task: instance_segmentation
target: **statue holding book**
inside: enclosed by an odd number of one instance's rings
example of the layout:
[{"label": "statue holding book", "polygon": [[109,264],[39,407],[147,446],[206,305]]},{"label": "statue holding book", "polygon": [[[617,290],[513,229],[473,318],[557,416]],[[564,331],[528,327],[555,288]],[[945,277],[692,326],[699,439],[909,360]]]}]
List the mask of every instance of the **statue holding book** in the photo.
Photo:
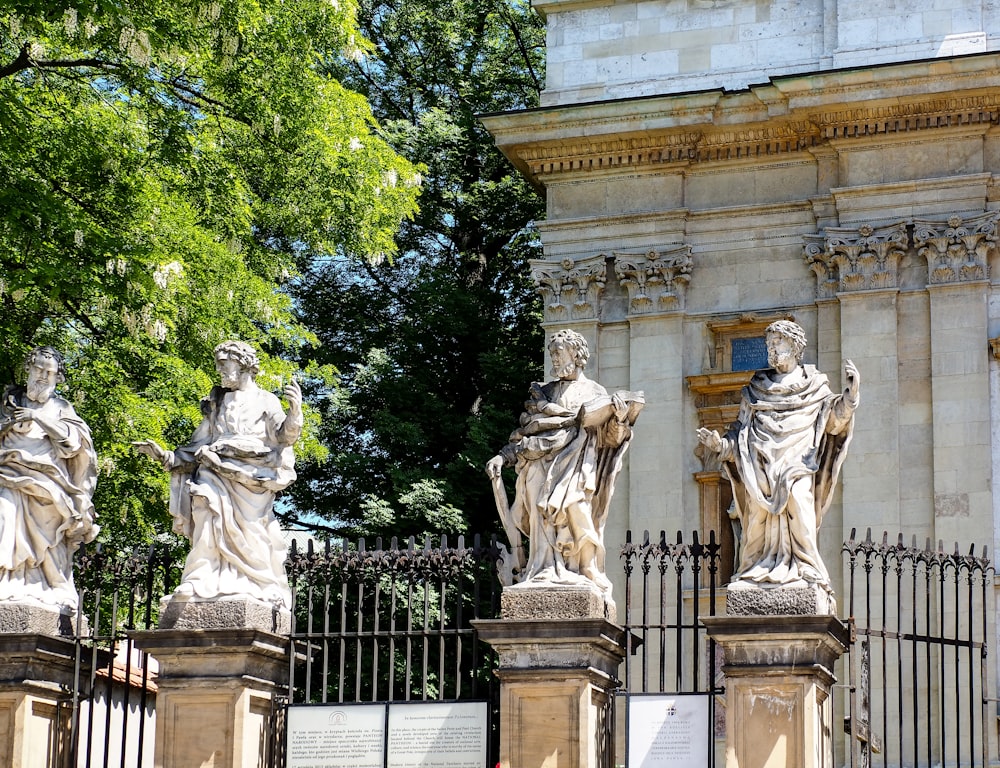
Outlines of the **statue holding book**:
[{"label": "statue holding book", "polygon": [[[616,480],[632,435],[632,427],[644,403],[642,393],[618,392],[610,396],[605,388],[583,375],[589,352],[585,338],[573,330],[562,330],[552,335],[548,347],[553,365],[553,382],[532,384],[519,425],[501,451],[488,462],[485,470],[493,482],[499,513],[513,548],[519,586],[592,583],[610,603],[611,584],[605,573],[604,529]],[[501,479],[501,468],[514,466],[517,473],[515,500],[509,508]],[[529,555],[524,557],[521,535],[528,537]]]}]

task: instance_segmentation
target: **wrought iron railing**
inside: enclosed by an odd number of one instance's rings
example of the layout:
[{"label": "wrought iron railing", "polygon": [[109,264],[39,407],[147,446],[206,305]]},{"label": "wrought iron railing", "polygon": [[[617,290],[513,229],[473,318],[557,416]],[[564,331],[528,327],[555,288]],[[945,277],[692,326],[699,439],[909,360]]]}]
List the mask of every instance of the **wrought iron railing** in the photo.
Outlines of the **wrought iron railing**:
[{"label": "wrought iron railing", "polygon": [[852,736],[848,755],[851,766],[970,766],[995,764],[995,723],[990,715],[991,685],[988,656],[988,628],[993,626],[993,568],[984,550],[977,556],[974,545],[965,555],[956,547],[948,552],[940,541],[935,548],[929,540],[920,548],[914,536],[907,545],[901,533],[893,542],[887,534],[874,541],[870,529],[862,540],[853,529],[843,548],[849,586],[847,607],[854,640],[848,659],[848,682],[852,695],[844,727]]},{"label": "wrought iron railing", "polygon": [[180,575],[179,559],[170,547],[160,545],[129,551],[120,551],[95,544],[78,553],[75,560],[75,583],[79,594],[80,608],[77,614],[72,641],[75,647],[75,681],[70,697],[60,705],[60,714],[69,724],[70,736],[60,747],[60,766],[143,768],[152,765],[153,723],[155,684],[146,655],[134,649],[128,632],[156,628],[160,597],[171,592]]}]

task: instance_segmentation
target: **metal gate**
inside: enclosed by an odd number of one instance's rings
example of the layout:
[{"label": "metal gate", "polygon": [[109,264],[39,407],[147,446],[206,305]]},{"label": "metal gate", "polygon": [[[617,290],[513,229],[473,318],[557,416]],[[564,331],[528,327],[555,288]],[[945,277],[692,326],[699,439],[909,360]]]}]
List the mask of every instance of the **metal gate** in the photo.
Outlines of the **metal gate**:
[{"label": "metal gate", "polygon": [[344,541],[308,542],[304,549],[293,543],[287,564],[294,602],[288,697],[276,708],[272,765],[281,768],[284,758],[282,710],[287,704],[489,700],[492,704],[490,766],[497,762],[499,749],[498,686],[494,651],[477,637],[471,623],[474,619],[498,617],[500,589],[496,571],[504,553],[494,538],[484,543],[477,535],[469,546],[461,535],[453,547],[443,535],[435,544],[429,539],[421,546],[412,537],[406,542],[376,540],[370,549],[363,539],[355,544]]},{"label": "metal gate", "polygon": [[993,703],[987,628],[994,627],[993,569],[984,549],[977,557],[974,545],[966,554],[927,543],[919,548],[914,536],[908,545],[901,534],[892,542],[887,535],[873,541],[870,528],[862,541],[853,530],[843,547],[848,584],[847,610],[853,638],[846,664],[851,707],[845,718],[845,731],[851,735],[844,760],[852,766],[985,766],[996,762],[996,718],[990,713]]}]

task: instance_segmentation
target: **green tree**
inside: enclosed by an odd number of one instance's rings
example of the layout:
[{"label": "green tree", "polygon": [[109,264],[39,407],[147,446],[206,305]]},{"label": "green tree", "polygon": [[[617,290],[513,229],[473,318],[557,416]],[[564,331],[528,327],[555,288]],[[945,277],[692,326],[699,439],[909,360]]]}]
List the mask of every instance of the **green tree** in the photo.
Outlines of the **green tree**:
[{"label": "green tree", "polygon": [[[29,347],[49,343],[67,353],[71,379],[63,388],[93,429],[101,467],[96,503],[105,541],[139,541],[167,529],[165,473],[131,451],[129,441],[150,436],[172,445],[188,438],[199,417],[198,402],[215,380],[211,348],[226,337],[255,343],[263,357],[262,386],[277,391],[316,338],[294,314],[292,300],[282,286],[320,255],[355,262],[392,256],[398,223],[414,212],[419,178],[414,168],[381,139],[365,98],[345,88],[332,74],[331,62],[363,55],[353,3],[344,0],[187,0],[165,3],[132,0],[79,2],[0,1],[0,353],[0,382],[19,377],[21,360]],[[332,370],[314,363],[298,373],[309,387],[329,383]],[[307,455],[321,455],[313,413],[312,428],[300,449]]]},{"label": "green tree", "polygon": [[542,202],[497,150],[476,115],[536,106],[540,86],[544,28],[526,0],[361,0],[358,25],[373,47],[367,58],[343,61],[334,74],[368,98],[389,142],[404,156],[425,168],[419,212],[402,226],[397,237],[398,257],[392,265],[333,259],[316,262],[296,285],[295,295],[303,320],[324,342],[312,352],[315,363],[335,366],[341,373],[341,388],[317,404],[324,414],[322,436],[331,451],[331,460],[304,468],[292,493],[299,512],[328,519],[340,530],[376,535],[495,530],[499,526],[490,487],[482,467],[508,437],[532,379],[540,376],[540,306],[529,278],[528,260],[539,251],[528,224],[543,214]]}]

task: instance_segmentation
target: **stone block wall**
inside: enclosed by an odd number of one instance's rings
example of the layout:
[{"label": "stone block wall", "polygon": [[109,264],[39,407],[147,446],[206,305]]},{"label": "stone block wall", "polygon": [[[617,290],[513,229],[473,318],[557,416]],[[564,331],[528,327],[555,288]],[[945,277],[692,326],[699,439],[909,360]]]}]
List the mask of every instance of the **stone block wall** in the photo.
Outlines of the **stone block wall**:
[{"label": "stone block wall", "polygon": [[542,104],[553,105],[712,89],[740,90],[766,81],[773,76],[954,56],[1000,50],[1000,7],[991,0],[901,0],[891,3],[850,0],[646,0],[616,3],[610,0],[535,0],[534,7],[547,16],[547,82]]}]

